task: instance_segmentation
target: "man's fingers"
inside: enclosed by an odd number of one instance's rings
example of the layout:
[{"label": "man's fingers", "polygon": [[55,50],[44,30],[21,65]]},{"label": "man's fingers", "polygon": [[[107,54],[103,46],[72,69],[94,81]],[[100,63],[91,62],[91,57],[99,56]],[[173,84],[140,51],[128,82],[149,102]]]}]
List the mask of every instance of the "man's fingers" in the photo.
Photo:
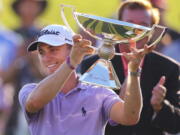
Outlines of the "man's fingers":
[{"label": "man's fingers", "polygon": [[152,50],[156,47],[154,45],[148,46],[149,45],[144,45],[144,47],[141,51],[143,56],[144,55],[145,55],[151,52],[152,52]]},{"label": "man's fingers", "polygon": [[87,41],[89,40],[84,40],[83,38],[83,40],[75,44],[77,45],[74,45],[74,49],[78,51],[79,52],[80,50],[81,53],[90,54],[96,53],[95,52],[95,47],[91,46],[91,42]]},{"label": "man's fingers", "polygon": [[165,84],[165,80],[166,80],[165,76],[162,76],[159,81],[158,84],[160,85],[164,85]]},{"label": "man's fingers", "polygon": [[156,45],[152,45],[149,47],[151,50],[151,51],[155,49],[156,47]]},{"label": "man's fingers", "polygon": [[83,39],[81,35],[77,34],[78,35],[73,36],[74,45],[75,47],[78,46],[83,47],[87,46],[91,46],[91,41],[84,39]]},{"label": "man's fingers", "polygon": [[83,51],[87,53],[85,54],[89,54],[89,55],[94,53],[95,52],[94,48],[88,47],[84,48],[83,47]]},{"label": "man's fingers", "polygon": [[131,47],[129,48],[132,53],[137,54],[138,52],[139,51],[135,48]]},{"label": "man's fingers", "polygon": [[151,50],[149,51],[151,51],[155,49],[156,47],[156,45],[151,45],[147,47]]},{"label": "man's fingers", "polygon": [[129,39],[130,48],[136,48],[136,43],[133,39]]},{"label": "man's fingers", "polygon": [[165,87],[161,85],[161,86],[154,88],[152,92],[153,95],[165,97],[166,93],[166,88]]},{"label": "man's fingers", "polygon": [[122,52],[123,56],[128,60],[130,60],[130,56],[125,52]]},{"label": "man's fingers", "polygon": [[82,39],[80,43],[79,41],[79,46],[82,47],[91,46],[91,41],[84,39]]},{"label": "man's fingers", "polygon": [[131,52],[135,53],[139,52],[138,51],[136,47],[136,43],[133,39],[129,39],[129,48]]},{"label": "man's fingers", "polygon": [[149,51],[147,45],[146,46],[145,44],[143,49],[140,49],[141,55],[143,55],[143,56],[148,53],[149,53]]},{"label": "man's fingers", "polygon": [[76,35],[74,35],[73,38],[74,43],[76,43],[82,40],[82,36],[78,34]]}]

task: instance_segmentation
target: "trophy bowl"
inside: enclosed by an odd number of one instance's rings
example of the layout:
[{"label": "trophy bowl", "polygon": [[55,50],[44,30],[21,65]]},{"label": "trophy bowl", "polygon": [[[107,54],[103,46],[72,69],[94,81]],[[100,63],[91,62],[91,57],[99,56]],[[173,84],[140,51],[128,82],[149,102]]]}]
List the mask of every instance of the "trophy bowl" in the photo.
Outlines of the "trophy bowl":
[{"label": "trophy bowl", "polygon": [[[166,28],[162,26],[158,25],[153,25],[152,28],[139,25],[127,22],[117,20],[98,16],[82,13],[76,12],[75,8],[74,6],[66,5],[61,5],[61,16],[66,26],[74,33],[74,32],[71,28],[65,16],[64,12],[64,8],[67,7],[72,9],[72,13],[75,20],[79,27],[84,30],[84,32],[88,33],[93,38],[101,40],[104,43],[98,48],[96,48],[96,52],[99,56],[100,58],[99,62],[95,62],[95,65],[92,65],[86,73],[84,73],[80,79],[82,82],[91,83],[98,85],[107,87],[116,90],[116,89],[120,89],[120,83],[115,72],[114,73],[114,69],[110,60],[115,56],[113,55],[123,55],[120,53],[116,53],[115,50],[115,45],[117,44],[124,43],[128,45],[130,39],[136,41],[136,42],[148,36],[149,41],[151,46],[152,45],[156,45],[161,39],[162,38]],[[104,75],[100,74],[100,71],[107,71],[102,73],[107,75],[102,76]],[[93,68],[97,70],[92,70]]]},{"label": "trophy bowl", "polygon": [[146,27],[130,23],[107,18],[94,16],[95,15],[91,15],[75,12],[74,11],[74,15],[76,20],[80,27],[90,35],[95,38],[102,40],[107,39],[105,40],[110,40],[115,43],[128,43],[129,38],[130,39],[139,40],[151,32],[151,28]]},{"label": "trophy bowl", "polygon": [[130,38],[131,40],[137,41],[142,39],[146,36],[152,36],[154,32],[155,34],[156,32],[157,37],[152,39],[154,40],[150,42],[153,44],[154,44],[158,43],[161,39],[165,31],[166,27],[154,24],[152,27],[152,28],[139,25],[127,22],[121,21],[114,19],[107,18],[98,16],[88,14],[76,12],[76,10],[74,6],[66,5],[61,5],[61,15],[64,22],[66,26],[70,28],[72,30],[67,21],[64,13],[64,9],[65,7],[69,7],[72,8],[72,13],[75,20],[81,29],[82,29],[91,36],[97,39],[102,40],[110,41],[117,44],[118,43],[128,43]]}]

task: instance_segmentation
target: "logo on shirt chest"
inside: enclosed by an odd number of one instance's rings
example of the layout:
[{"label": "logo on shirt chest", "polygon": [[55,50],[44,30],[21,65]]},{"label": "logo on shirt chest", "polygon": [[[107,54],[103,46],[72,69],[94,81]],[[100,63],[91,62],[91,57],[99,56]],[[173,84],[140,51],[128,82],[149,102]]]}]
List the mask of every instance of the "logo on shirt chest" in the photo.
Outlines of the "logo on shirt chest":
[{"label": "logo on shirt chest", "polygon": [[82,107],[81,110],[82,116],[86,116],[87,111],[86,111],[85,107]]}]

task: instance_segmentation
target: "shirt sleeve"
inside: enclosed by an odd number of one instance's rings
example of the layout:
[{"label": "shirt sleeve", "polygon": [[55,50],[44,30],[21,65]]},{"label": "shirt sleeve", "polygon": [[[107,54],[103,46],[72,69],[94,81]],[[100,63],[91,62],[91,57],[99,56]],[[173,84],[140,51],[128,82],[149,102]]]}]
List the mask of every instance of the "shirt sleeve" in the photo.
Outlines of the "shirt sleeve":
[{"label": "shirt sleeve", "polygon": [[33,91],[36,86],[36,84],[32,83],[34,84],[28,84],[26,85],[20,90],[19,95],[19,99],[20,105],[24,114],[25,114],[25,117],[28,123],[36,114],[37,116],[37,113],[35,113],[31,114],[27,112],[25,107],[27,98],[29,94]]},{"label": "shirt sleeve", "polygon": [[110,117],[110,112],[113,105],[118,102],[123,102],[122,98],[121,100],[120,98],[114,91],[110,90],[109,90],[105,93],[105,97],[103,103],[103,108],[104,112],[103,110],[104,114],[105,120],[108,120]]}]

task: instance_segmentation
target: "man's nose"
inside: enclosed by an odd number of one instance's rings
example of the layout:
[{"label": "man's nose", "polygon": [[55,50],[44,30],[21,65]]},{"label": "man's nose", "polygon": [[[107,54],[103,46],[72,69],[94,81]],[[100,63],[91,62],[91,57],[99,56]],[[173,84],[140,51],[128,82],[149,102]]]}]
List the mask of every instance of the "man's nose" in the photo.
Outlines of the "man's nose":
[{"label": "man's nose", "polygon": [[43,61],[47,61],[47,62],[51,60],[52,60],[52,54],[48,53],[46,53],[45,55],[44,53],[43,60]]}]

